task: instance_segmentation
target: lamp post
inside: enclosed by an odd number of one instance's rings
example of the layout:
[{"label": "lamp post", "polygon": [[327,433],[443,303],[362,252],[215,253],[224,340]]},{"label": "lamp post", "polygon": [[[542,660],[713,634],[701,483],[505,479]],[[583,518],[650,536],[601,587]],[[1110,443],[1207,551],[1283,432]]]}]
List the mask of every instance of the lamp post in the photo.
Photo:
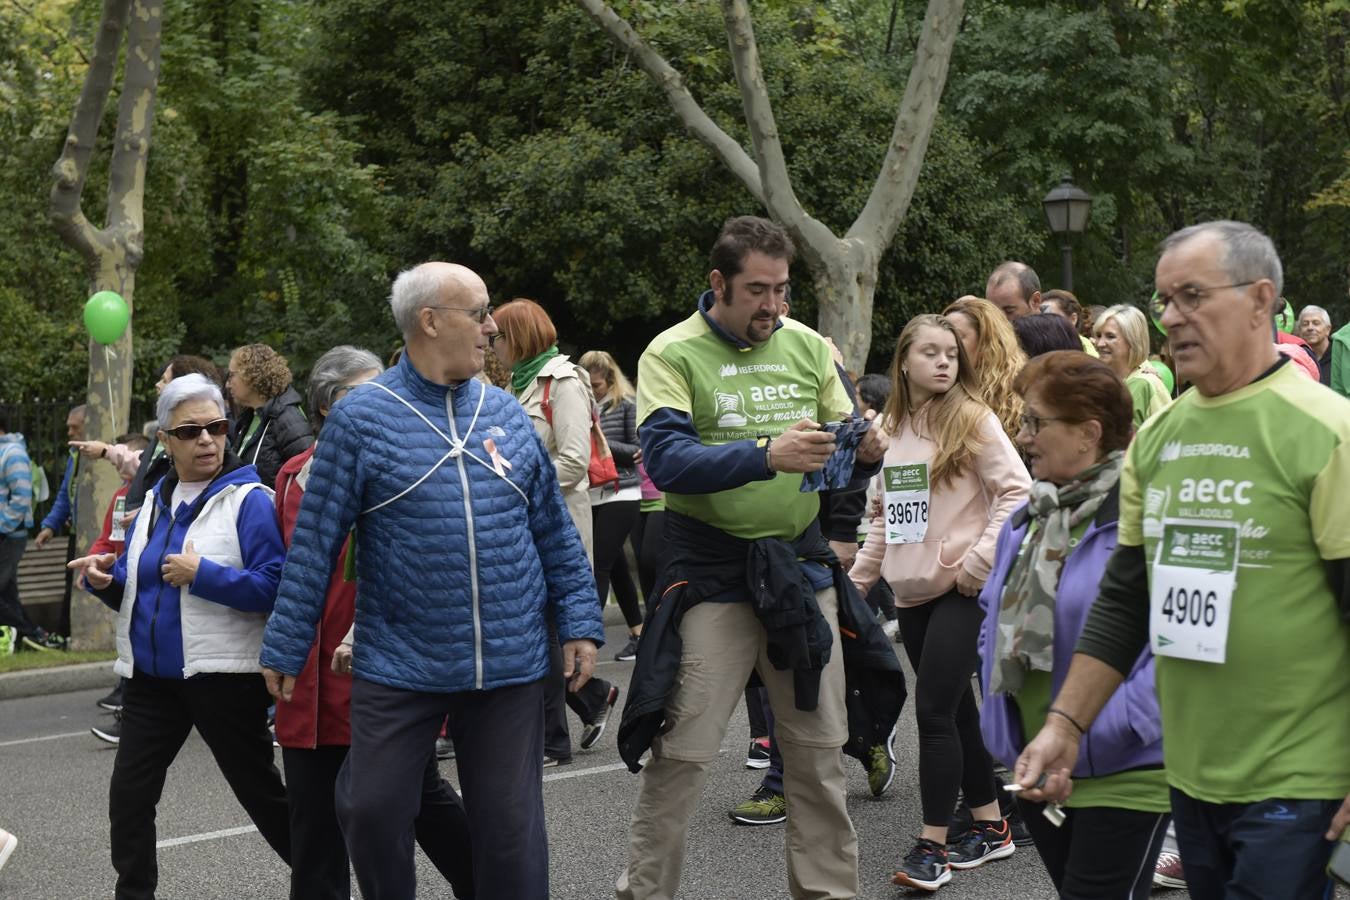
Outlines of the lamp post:
[{"label": "lamp post", "polygon": [[1085,230],[1091,206],[1091,197],[1074,184],[1070,175],[1065,174],[1060,183],[1045,196],[1042,202],[1050,230],[1059,237],[1062,254],[1062,278],[1064,290],[1073,291],[1071,235],[1081,233]]}]

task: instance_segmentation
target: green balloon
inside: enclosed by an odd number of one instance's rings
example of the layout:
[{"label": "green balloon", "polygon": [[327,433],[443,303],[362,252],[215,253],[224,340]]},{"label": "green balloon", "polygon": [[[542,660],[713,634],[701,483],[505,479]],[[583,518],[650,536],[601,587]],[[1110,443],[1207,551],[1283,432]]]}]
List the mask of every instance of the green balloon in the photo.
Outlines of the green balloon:
[{"label": "green balloon", "polygon": [[130,317],[129,309],[124,299],[115,291],[105,290],[95,293],[86,303],[83,315],[84,321],[90,334],[97,343],[105,345],[114,343],[125,333]]}]

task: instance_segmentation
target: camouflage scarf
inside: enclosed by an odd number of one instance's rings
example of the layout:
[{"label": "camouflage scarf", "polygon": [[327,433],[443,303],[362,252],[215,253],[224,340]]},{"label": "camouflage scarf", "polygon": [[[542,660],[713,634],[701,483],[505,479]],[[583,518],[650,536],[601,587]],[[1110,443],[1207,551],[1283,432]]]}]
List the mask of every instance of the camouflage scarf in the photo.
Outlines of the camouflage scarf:
[{"label": "camouflage scarf", "polygon": [[1026,513],[1032,520],[1029,537],[1024,543],[1005,582],[998,618],[990,692],[1015,693],[1021,688],[1026,670],[1052,672],[1055,598],[1064,560],[1069,556],[1072,528],[1094,516],[1118,480],[1124,451],[1113,451],[1101,462],[1081,473],[1077,479],[1060,486],[1040,480],[1033,484]]}]

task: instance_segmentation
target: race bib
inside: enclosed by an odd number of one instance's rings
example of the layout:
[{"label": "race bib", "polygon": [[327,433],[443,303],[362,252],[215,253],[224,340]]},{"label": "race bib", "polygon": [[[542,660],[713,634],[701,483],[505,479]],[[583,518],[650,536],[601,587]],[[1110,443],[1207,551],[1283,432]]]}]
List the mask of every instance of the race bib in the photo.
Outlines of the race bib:
[{"label": "race bib", "polygon": [[122,523],[125,513],[126,499],[125,495],[115,498],[113,509],[111,529],[108,539],[115,542],[124,542],[126,538],[126,528]]},{"label": "race bib", "polygon": [[1236,525],[1205,521],[1165,520],[1152,571],[1150,594],[1150,640],[1154,655],[1214,663],[1224,663],[1239,554],[1239,533]]},{"label": "race bib", "polygon": [[928,467],[925,462],[883,467],[884,511],[887,544],[905,544],[922,542],[925,538],[929,520],[930,494]]}]

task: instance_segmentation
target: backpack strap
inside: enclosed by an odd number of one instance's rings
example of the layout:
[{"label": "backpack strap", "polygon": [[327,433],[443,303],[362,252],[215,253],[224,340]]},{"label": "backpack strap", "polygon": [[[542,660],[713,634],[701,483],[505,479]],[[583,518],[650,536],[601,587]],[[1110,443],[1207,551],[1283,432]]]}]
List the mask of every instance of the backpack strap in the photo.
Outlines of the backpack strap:
[{"label": "backpack strap", "polygon": [[550,377],[544,380],[543,393],[541,407],[546,421],[552,428],[552,413],[550,399],[550,395],[551,385],[554,379]]}]

